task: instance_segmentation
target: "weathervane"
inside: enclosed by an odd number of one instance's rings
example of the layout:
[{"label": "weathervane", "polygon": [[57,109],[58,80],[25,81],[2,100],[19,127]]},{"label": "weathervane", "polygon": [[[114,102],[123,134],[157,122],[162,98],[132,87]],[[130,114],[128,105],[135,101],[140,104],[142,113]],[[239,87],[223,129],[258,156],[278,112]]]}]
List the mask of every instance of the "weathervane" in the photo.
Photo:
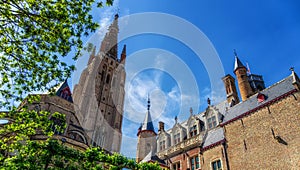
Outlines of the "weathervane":
[{"label": "weathervane", "polygon": [[234,55],[237,56],[237,53],[235,48],[234,51]]}]

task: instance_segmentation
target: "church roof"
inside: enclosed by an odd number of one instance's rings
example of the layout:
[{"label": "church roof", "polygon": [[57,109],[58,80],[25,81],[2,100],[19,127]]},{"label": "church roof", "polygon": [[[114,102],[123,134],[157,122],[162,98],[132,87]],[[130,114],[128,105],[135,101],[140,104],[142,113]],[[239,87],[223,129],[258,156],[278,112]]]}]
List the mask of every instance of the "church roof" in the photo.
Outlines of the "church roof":
[{"label": "church roof", "polygon": [[260,92],[260,93],[265,95],[266,96],[266,100],[260,103],[257,99],[257,94],[254,95],[247,99],[247,100],[240,103],[229,109],[225,115],[222,125],[232,122],[230,121],[233,121],[241,117],[245,114],[249,114],[253,112],[254,112],[255,109],[259,109],[265,106],[268,102],[272,102],[279,98],[280,97],[293,91],[295,88],[292,83],[293,81],[293,76],[290,76],[269,87]]}]

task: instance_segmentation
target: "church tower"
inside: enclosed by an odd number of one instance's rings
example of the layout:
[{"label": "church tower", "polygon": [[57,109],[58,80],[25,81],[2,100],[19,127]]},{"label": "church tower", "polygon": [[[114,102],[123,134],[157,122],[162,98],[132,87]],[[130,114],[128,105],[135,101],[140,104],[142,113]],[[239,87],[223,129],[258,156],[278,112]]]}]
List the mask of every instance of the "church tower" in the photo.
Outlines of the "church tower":
[{"label": "church tower", "polygon": [[147,112],[144,121],[141,125],[138,130],[137,137],[138,135],[137,152],[136,161],[139,162],[143,160],[146,156],[150,156],[150,157],[155,155],[157,147],[156,144],[156,138],[157,134],[155,133],[154,128],[151,117],[150,112],[150,100],[148,96],[148,99]]},{"label": "church tower", "polygon": [[121,126],[122,128],[124,97],[125,93],[124,89],[126,73],[125,72],[124,66],[126,58],[126,46],[124,46],[120,57],[118,59],[118,40],[117,40],[119,28],[118,27],[118,15],[115,15],[114,21],[110,26],[100,46],[100,52],[96,53],[95,46],[90,56],[87,67],[82,73],[79,81],[74,88],[74,98],[75,110],[80,123],[90,138],[92,145],[99,146],[108,151],[113,152],[120,152],[122,133]]},{"label": "church tower", "polygon": [[234,73],[236,76],[238,83],[240,93],[242,100],[243,101],[247,100],[247,98],[251,96],[253,94],[252,89],[248,80],[247,71],[246,67],[245,67],[239,59],[236,52],[234,50],[235,58]]}]

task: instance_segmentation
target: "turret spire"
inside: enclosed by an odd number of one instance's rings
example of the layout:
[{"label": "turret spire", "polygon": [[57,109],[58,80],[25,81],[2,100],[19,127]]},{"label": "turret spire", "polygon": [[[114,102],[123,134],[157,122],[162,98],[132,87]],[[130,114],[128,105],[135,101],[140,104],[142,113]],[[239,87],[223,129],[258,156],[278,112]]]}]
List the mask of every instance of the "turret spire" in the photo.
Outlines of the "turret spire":
[{"label": "turret spire", "polygon": [[148,96],[148,102],[147,109],[149,113],[150,110],[150,102],[149,93]]},{"label": "turret spire", "polygon": [[237,53],[235,49],[234,50],[235,60],[234,71],[234,73],[236,69],[243,67],[245,67],[239,59]]},{"label": "turret spire", "polygon": [[145,118],[143,122],[140,130],[138,134],[143,131],[151,131],[155,133],[153,123],[151,118],[150,109],[150,98],[148,94],[147,108],[147,112]]}]

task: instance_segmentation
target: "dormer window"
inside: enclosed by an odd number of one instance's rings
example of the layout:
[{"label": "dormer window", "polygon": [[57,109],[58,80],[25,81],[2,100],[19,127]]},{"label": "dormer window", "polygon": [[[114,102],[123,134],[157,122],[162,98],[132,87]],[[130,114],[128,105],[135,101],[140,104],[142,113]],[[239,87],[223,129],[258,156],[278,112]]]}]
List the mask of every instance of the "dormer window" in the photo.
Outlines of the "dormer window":
[{"label": "dormer window", "polygon": [[216,116],[212,116],[207,119],[208,123],[208,127],[209,129],[213,128],[217,126]]},{"label": "dormer window", "polygon": [[267,96],[261,93],[258,93],[257,97],[257,101],[260,103],[266,100],[267,97],[265,97]]},{"label": "dormer window", "polygon": [[166,144],[165,140],[161,141],[160,142],[160,151],[164,150],[166,148]]},{"label": "dormer window", "polygon": [[197,125],[195,125],[191,127],[190,130],[190,137],[192,137],[196,135],[197,135]]},{"label": "dormer window", "polygon": [[180,133],[178,133],[174,135],[174,144],[178,144],[180,141]]}]

